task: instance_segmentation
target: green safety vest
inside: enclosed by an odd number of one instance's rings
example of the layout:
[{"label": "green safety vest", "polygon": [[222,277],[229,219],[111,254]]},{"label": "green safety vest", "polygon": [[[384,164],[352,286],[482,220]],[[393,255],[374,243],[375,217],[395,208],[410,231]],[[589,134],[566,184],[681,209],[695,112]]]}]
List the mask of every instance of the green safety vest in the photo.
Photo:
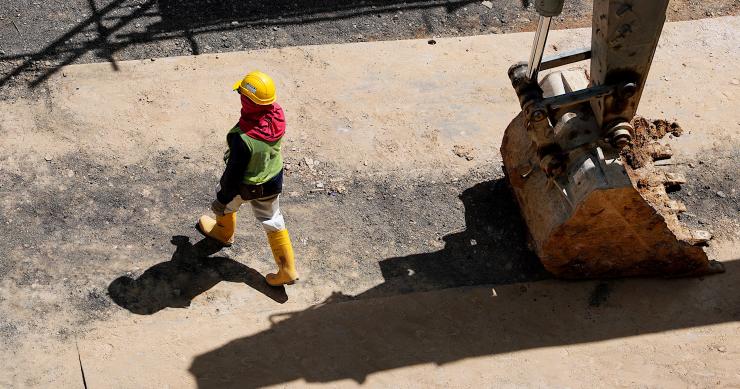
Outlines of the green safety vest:
[{"label": "green safety vest", "polygon": [[[251,154],[242,183],[249,185],[259,185],[267,182],[279,174],[283,167],[283,161],[281,153],[281,145],[282,139],[272,142],[268,142],[248,137],[237,125],[229,131],[229,134],[237,132],[245,143]],[[224,161],[228,162],[230,150],[227,150],[224,156]]]}]

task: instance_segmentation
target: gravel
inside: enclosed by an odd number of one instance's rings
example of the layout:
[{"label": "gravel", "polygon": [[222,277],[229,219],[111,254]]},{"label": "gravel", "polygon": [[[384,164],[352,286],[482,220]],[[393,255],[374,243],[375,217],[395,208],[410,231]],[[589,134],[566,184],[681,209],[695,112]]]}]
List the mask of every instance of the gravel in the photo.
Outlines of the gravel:
[{"label": "gravel", "polygon": [[[531,1],[484,2],[467,0],[349,0],[340,2],[279,0],[270,2],[246,2],[239,0],[210,1],[202,0],[74,0],[59,2],[4,0],[0,6],[0,88],[29,85],[34,90],[51,74],[65,64],[152,58],[292,46],[367,41],[445,37],[535,30],[537,15]],[[740,8],[738,2],[711,0],[695,4],[687,0],[672,1],[668,11],[669,21],[735,14]],[[555,21],[555,28],[583,27],[591,24],[591,2],[586,0],[567,1],[562,16]],[[3,93],[5,98],[12,97],[13,93]]]}]

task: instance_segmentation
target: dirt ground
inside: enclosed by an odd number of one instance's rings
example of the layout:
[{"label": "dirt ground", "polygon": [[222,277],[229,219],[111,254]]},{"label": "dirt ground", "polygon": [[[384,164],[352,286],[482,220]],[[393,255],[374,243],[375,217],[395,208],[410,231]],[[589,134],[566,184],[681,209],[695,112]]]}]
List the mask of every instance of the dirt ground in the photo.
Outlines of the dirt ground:
[{"label": "dirt ground", "polygon": [[[532,34],[513,34],[419,40],[284,48],[172,58],[70,66],[59,70],[31,96],[0,101],[0,345],[0,387],[81,387],[81,365],[89,387],[252,387],[294,385],[437,387],[473,386],[534,387],[740,387],[740,314],[737,287],[740,276],[740,208],[737,178],[740,144],[740,116],[734,108],[738,98],[740,18],[723,17],[667,25],[641,106],[643,116],[677,120],[685,130],[680,138],[665,137],[676,151],[671,164],[660,167],[685,174],[688,183],[672,194],[689,207],[682,219],[715,235],[707,253],[727,266],[726,274],[703,278],[564,282],[550,279],[526,245],[526,230],[504,182],[498,150],[503,130],[519,109],[505,72],[510,64],[526,57]],[[289,124],[286,146],[286,187],[282,202],[299,260],[301,283],[284,289],[266,288],[261,276],[273,268],[266,239],[246,209],[240,214],[236,246],[221,250],[201,238],[192,226],[211,201],[220,170],[225,131],[234,122],[239,103],[227,88],[249,67],[267,69],[276,79]],[[553,32],[550,42],[562,50],[581,46],[588,38],[588,30]]]}]

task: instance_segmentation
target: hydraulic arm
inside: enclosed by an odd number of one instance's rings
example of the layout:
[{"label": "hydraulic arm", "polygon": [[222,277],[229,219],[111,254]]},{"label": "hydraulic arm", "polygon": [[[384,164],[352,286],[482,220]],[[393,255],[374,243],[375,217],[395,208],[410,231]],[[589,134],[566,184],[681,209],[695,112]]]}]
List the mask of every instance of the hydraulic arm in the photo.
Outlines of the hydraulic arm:
[{"label": "hydraulic arm", "polygon": [[[668,0],[594,0],[591,47],[550,57],[543,57],[552,20],[563,10],[563,0],[537,0],[535,5],[540,17],[529,61],[516,64],[509,69],[509,76],[523,110],[506,129],[501,151],[506,171],[540,259],[549,271],[562,277],[590,277],[655,274],[670,275],[699,274],[718,270],[718,265],[709,261],[702,248],[686,238],[687,231],[674,229],[666,218],[675,217],[657,211],[638,191],[634,176],[620,154],[632,145],[635,130],[630,123],[635,115],[664,22]],[[551,71],[558,67],[590,59],[589,79],[583,70]],[[539,73],[547,70],[551,72],[542,78]]]}]

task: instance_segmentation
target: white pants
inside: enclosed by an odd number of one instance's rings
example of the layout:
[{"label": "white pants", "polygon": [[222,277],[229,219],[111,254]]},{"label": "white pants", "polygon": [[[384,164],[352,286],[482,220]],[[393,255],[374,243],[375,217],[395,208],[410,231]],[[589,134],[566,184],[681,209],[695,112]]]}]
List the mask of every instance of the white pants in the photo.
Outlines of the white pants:
[{"label": "white pants", "polygon": [[224,213],[230,213],[237,212],[242,204],[248,202],[250,203],[255,217],[262,225],[266,232],[273,232],[285,229],[285,224],[284,219],[279,207],[279,195],[275,195],[259,199],[244,201],[240,195],[236,195],[233,200],[226,205]]}]

